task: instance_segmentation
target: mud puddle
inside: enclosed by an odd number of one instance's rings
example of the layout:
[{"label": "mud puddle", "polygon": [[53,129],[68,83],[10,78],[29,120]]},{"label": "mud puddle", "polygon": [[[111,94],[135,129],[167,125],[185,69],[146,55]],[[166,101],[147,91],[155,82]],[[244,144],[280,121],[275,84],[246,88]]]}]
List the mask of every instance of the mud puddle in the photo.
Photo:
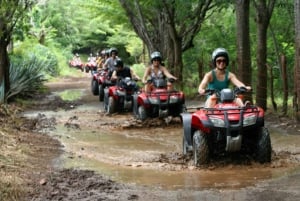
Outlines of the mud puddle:
[{"label": "mud puddle", "polygon": [[60,140],[64,147],[65,152],[60,158],[55,161],[56,167],[75,168],[93,170],[107,175],[117,181],[174,190],[177,189],[193,189],[197,190],[206,188],[229,189],[238,189],[249,186],[255,185],[266,180],[289,176],[289,175],[299,171],[300,149],[300,136],[277,133],[277,132],[271,129],[271,137],[273,150],[272,163],[265,165],[258,164],[243,158],[234,159],[228,158],[217,161],[206,167],[195,168],[191,157],[183,157],[181,148],[182,136],[182,126],[177,122],[172,123],[158,122],[155,126],[143,128],[130,125],[137,123],[130,114],[118,114],[110,116],[106,116],[102,111],[102,105],[97,101],[97,97],[91,97],[95,100],[71,110],[49,111],[34,111],[26,113],[25,116],[34,117],[41,112],[48,119],[56,119],[55,129],[47,129],[50,135]]}]

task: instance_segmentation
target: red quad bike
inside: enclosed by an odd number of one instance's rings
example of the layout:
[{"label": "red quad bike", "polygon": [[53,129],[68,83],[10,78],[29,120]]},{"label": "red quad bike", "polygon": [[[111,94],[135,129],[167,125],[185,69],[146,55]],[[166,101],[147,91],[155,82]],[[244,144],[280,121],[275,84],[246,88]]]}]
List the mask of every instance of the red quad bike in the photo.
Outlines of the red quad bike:
[{"label": "red quad bike", "polygon": [[253,105],[239,106],[234,102],[235,97],[246,92],[246,88],[242,87],[234,89],[224,89],[220,92],[210,89],[206,90],[206,95],[210,95],[216,92],[219,102],[212,108],[200,108],[194,113],[182,113],[183,131],[183,153],[185,156],[188,152],[192,152],[195,166],[206,164],[213,155],[218,155],[230,152],[240,152],[244,151],[252,155],[257,162],[262,163],[267,163],[271,161],[271,142],[269,133],[267,128],[264,127],[264,112],[262,108]]},{"label": "red quad bike", "polygon": [[86,63],[84,67],[84,71],[87,73],[89,73],[91,70],[92,72],[97,70],[97,65],[96,61],[90,61]]},{"label": "red quad bike", "polygon": [[137,80],[132,79],[128,77],[124,78],[119,78],[115,86],[106,87],[104,90],[104,110],[109,114],[116,113],[114,112],[132,111],[133,105],[133,94],[137,93],[138,89]]},{"label": "red quad bike", "polygon": [[99,95],[99,100],[101,103],[104,99],[104,88],[107,87],[115,85],[115,83],[111,82],[109,78],[109,71],[106,69],[101,69],[101,70],[95,73],[93,73],[91,83],[91,90],[93,95]]},{"label": "red quad bike", "polygon": [[[148,80],[149,83],[153,83],[154,88],[151,92],[147,92],[143,91],[140,93],[134,95],[134,107],[133,112],[135,117],[143,121],[149,117],[154,118],[156,117],[163,118],[170,116],[180,116],[181,113],[185,111],[186,107],[185,106],[185,97],[183,92],[175,90],[171,91],[167,90],[167,81],[164,79],[155,79],[153,80]],[[170,82],[174,82],[174,79],[169,79]]]},{"label": "red quad bike", "polygon": [[80,61],[70,60],[69,63],[69,67],[73,67],[78,69],[82,69],[84,64]]}]

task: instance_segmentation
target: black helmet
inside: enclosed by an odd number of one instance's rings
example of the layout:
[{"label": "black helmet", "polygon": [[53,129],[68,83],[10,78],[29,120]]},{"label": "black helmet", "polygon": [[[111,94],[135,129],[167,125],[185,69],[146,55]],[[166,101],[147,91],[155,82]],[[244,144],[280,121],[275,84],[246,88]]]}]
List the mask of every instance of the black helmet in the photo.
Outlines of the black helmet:
[{"label": "black helmet", "polygon": [[154,59],[159,59],[160,62],[162,59],[161,53],[157,51],[154,51],[151,55],[151,61],[152,63]]},{"label": "black helmet", "polygon": [[118,54],[118,50],[116,48],[112,47],[113,48],[110,48],[109,52],[111,57],[113,51],[114,53],[115,51],[116,56]]},{"label": "black helmet", "polygon": [[122,60],[121,59],[117,59],[114,64],[115,67],[123,67],[124,65]]},{"label": "black helmet", "polygon": [[216,65],[216,60],[218,57],[222,57],[221,56],[226,58],[226,66],[228,66],[229,62],[229,56],[227,50],[223,48],[218,48],[214,50],[212,54],[212,62],[215,67]]}]

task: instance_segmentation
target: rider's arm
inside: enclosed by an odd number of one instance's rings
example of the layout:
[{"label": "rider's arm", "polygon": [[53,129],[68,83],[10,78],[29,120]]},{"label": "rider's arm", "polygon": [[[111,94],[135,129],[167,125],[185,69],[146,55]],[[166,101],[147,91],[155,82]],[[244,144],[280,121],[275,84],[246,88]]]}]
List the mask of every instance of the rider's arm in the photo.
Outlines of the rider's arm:
[{"label": "rider's arm", "polygon": [[250,92],[251,88],[250,86],[247,86],[239,80],[237,79],[236,75],[230,72],[229,77],[229,78],[232,83],[233,84],[237,87],[244,87],[248,90],[249,90]]},{"label": "rider's arm", "polygon": [[139,76],[131,69],[130,68],[130,72],[132,76],[133,77],[137,79],[137,80],[141,80]]},{"label": "rider's arm", "polygon": [[208,84],[211,80],[211,72],[207,72],[209,73],[206,73],[201,82],[199,85],[198,90],[199,94],[204,95],[205,91],[206,88]]},{"label": "rider's arm", "polygon": [[173,79],[177,80],[177,77],[173,76],[165,67],[161,67],[162,70],[164,74],[167,78],[173,78]]},{"label": "rider's arm", "polygon": [[103,68],[106,69],[108,68],[108,63],[111,59],[109,57],[107,60],[106,58],[104,65],[103,63]]},{"label": "rider's arm", "polygon": [[151,68],[147,67],[144,73],[144,75],[142,79],[142,82],[145,83],[147,82],[148,75],[150,74],[149,71],[150,73],[150,69]]},{"label": "rider's arm", "polygon": [[116,70],[114,70],[111,77],[111,80],[117,80],[118,79]]}]

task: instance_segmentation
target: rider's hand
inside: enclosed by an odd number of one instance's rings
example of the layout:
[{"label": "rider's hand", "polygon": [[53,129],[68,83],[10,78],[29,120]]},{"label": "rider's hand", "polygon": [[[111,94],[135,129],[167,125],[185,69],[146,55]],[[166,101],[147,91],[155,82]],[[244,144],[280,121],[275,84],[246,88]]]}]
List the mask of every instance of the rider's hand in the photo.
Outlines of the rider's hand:
[{"label": "rider's hand", "polygon": [[199,89],[199,91],[198,91],[200,95],[204,95],[205,93],[205,89]]},{"label": "rider's hand", "polygon": [[244,87],[248,90],[246,91],[251,91],[252,90],[251,86],[246,86]]}]

